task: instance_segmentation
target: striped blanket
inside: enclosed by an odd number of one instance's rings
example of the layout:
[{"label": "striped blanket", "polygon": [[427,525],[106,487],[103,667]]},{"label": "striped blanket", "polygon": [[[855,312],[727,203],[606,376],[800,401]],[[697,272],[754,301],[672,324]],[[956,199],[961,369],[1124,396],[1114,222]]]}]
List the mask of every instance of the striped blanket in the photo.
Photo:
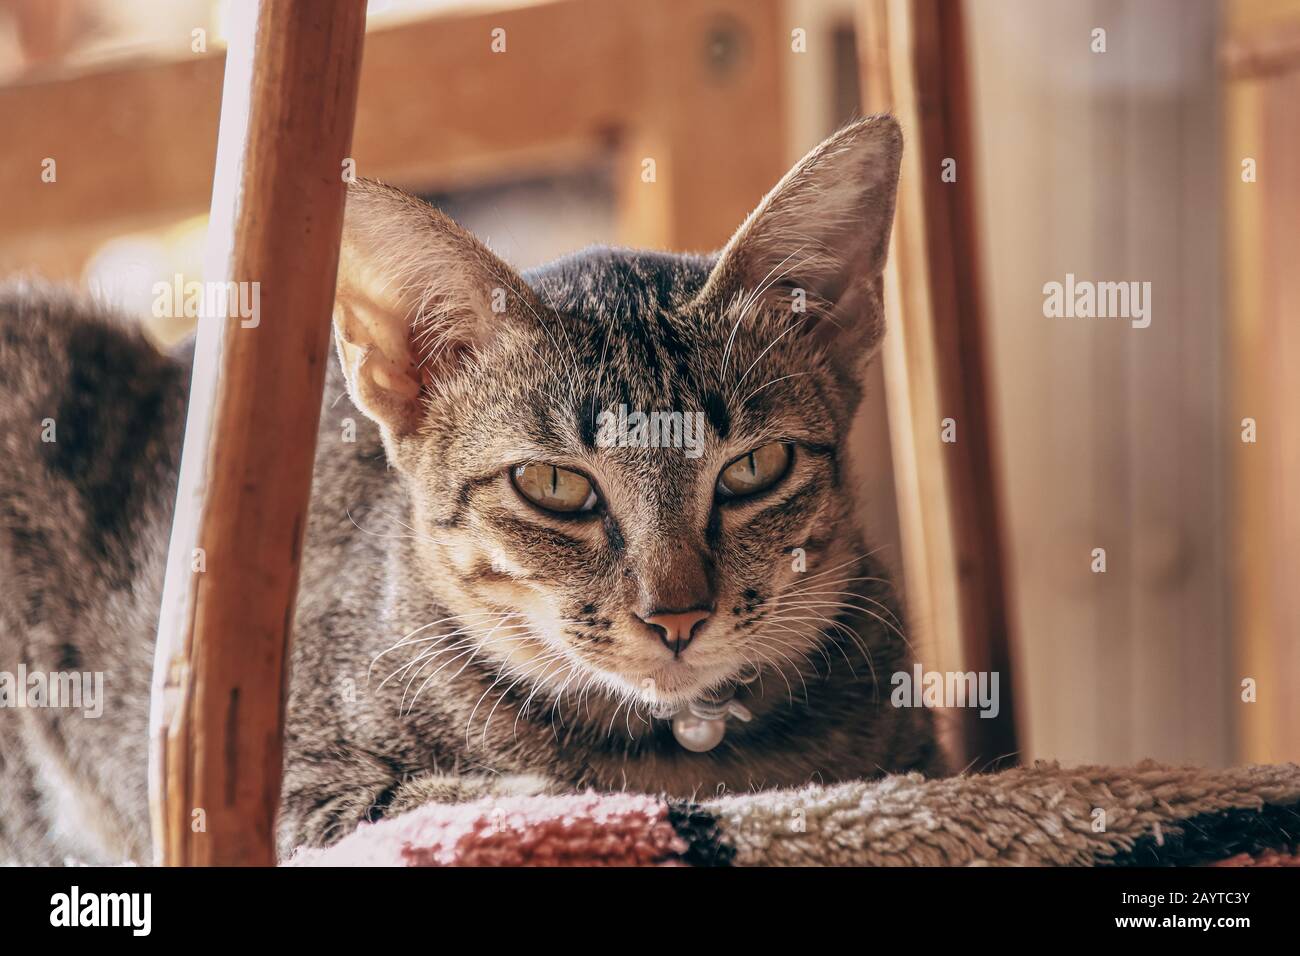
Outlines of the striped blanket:
[{"label": "striped blanket", "polygon": [[731,795],[693,802],[630,793],[496,798],[455,805],[428,805],[396,818],[366,825],[329,849],[299,851],[290,865],[476,866],[641,865],[751,866],[898,865],[1300,865],[1300,766],[1289,764],[1211,770],[1143,763],[1133,767],[1074,767],[1042,762],[997,773],[926,780],[914,774],[858,782]]}]

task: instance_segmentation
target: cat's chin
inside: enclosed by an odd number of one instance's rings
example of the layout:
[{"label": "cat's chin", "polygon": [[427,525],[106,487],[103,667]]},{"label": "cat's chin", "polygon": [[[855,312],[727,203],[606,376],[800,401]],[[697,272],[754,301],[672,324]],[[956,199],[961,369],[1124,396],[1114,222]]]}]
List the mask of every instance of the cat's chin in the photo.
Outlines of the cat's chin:
[{"label": "cat's chin", "polygon": [[701,666],[679,661],[672,661],[654,670],[641,673],[609,674],[621,691],[642,701],[663,704],[673,707],[680,707],[714,690],[739,671],[740,667]]}]

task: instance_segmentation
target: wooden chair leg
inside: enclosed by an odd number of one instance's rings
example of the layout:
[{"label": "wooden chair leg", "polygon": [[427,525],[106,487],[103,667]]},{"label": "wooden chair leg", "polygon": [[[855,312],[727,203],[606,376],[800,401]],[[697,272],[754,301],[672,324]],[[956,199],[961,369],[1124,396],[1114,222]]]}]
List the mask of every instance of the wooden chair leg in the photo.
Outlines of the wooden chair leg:
[{"label": "wooden chair leg", "polygon": [[352,136],[365,18],[365,0],[343,0],[327,4],[261,0],[234,6],[243,19],[232,36],[227,57],[210,230],[209,282],[240,283],[253,314],[200,317],[193,383],[156,653],[151,722],[151,801],[156,861],[168,865],[269,865],[275,862],[275,817],[280,795],[286,681],[301,548],[307,517],[318,420],[330,342],[330,322],[346,188],[342,173]]},{"label": "wooden chair leg", "polygon": [[[892,111],[901,119],[907,143],[900,183],[893,248],[886,280],[887,335],[884,350],[886,387],[903,537],[909,614],[936,669],[998,673],[999,709],[994,718],[968,706],[958,713],[960,765],[977,770],[1016,761],[1017,752],[1007,570],[1004,556],[1002,508],[994,458],[995,435],[989,407],[987,353],[981,307],[978,248],[974,212],[974,162],[961,5],[940,0],[860,0],[859,39],[864,101],[870,111]],[[952,161],[953,182],[942,178],[946,161]]]}]

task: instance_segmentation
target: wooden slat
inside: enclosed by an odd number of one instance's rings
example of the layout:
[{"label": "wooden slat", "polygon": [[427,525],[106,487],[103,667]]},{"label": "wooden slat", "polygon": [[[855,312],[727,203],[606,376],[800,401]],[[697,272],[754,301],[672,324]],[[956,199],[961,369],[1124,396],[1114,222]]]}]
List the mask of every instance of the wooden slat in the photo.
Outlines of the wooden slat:
[{"label": "wooden slat", "polygon": [[[1015,761],[1018,753],[1000,491],[994,460],[995,439],[988,403],[987,362],[972,189],[975,181],[961,7],[932,0],[863,0],[859,22],[864,101],[871,111],[891,110],[898,115],[907,139],[886,293],[889,330],[885,345],[885,371],[907,575],[909,612],[938,669],[997,672],[1000,680],[1000,709],[996,718],[982,718],[974,707],[955,714],[960,731],[962,763],[980,769]],[[960,172],[956,183],[940,182],[941,161],[955,157]],[[957,442],[940,442],[941,420],[956,420]]]},{"label": "wooden slat", "polygon": [[[1300,60],[1282,55],[1300,31],[1300,0],[1239,0],[1223,9],[1223,59],[1230,72],[1224,95],[1224,148],[1222,156],[1228,317],[1225,321],[1233,398],[1224,414],[1232,470],[1230,517],[1231,539],[1233,666],[1227,691],[1234,704],[1237,759],[1248,763],[1300,760],[1300,696],[1295,693],[1295,675],[1300,672],[1300,605],[1294,584],[1300,564],[1300,512],[1294,502],[1300,468],[1300,431],[1295,418],[1300,339],[1295,333],[1294,303],[1300,285],[1294,265],[1300,245],[1300,193],[1294,172],[1300,159],[1300,123],[1295,106],[1300,90]],[[1249,416],[1259,425],[1256,443],[1240,441],[1240,421]],[[1255,703],[1240,702],[1240,680],[1251,677],[1258,687]],[[1243,182],[1241,162],[1248,157],[1256,160],[1256,182]]]},{"label": "wooden slat", "polygon": [[[789,54],[789,36],[781,30],[780,4],[766,0],[659,0],[638,5],[638,41],[648,61],[624,126],[618,160],[619,239],[623,244],[686,251],[706,251],[719,247],[786,170],[783,79]],[[653,158],[657,177],[652,184],[642,181],[642,162]]]},{"label": "wooden slat", "polygon": [[[512,151],[535,152],[553,144],[596,138],[612,128],[634,75],[630,32],[600,0],[579,1],[416,22],[370,34],[354,148],[360,175],[397,179],[497,165]],[[14,148],[0,152],[0,179],[7,184],[4,240],[64,226],[164,214],[183,215],[201,211],[210,196],[224,60],[220,53],[167,62],[134,65],[53,82],[0,89],[0,125]],[[54,157],[60,165],[57,185],[40,182],[42,158]],[[498,26],[507,30],[507,53],[492,54],[490,31]],[[555,41],[564,38],[564,56],[556,56]],[[590,76],[603,77],[600,83],[583,82]]]},{"label": "wooden slat", "polygon": [[[358,174],[415,185],[435,182],[441,186],[497,175],[597,150],[618,134],[625,108],[635,113],[642,98],[638,84],[646,64],[636,36],[637,10],[628,0],[567,0],[483,13],[453,14],[370,33],[362,79],[355,140]],[[506,52],[493,53],[491,43],[493,29],[505,30]]]},{"label": "wooden slat", "polygon": [[1230,78],[1237,80],[1258,78],[1288,72],[1300,65],[1300,0],[1234,0],[1221,5],[1219,61]]},{"label": "wooden slat", "polygon": [[[221,94],[223,57],[207,56],[184,61],[124,69],[62,81],[0,88],[0,127],[6,130],[7,147],[0,153],[0,178],[6,189],[0,239],[5,245],[20,243],[28,236],[71,227],[83,230],[95,223],[122,220],[133,223],[176,211],[176,218],[200,211],[210,197]],[[48,157],[56,162],[57,181],[48,183],[41,181],[42,161]]]},{"label": "wooden slat", "polygon": [[[151,794],[157,862],[170,865],[268,865],[275,862],[274,824],[281,783],[283,711],[301,545],[306,523],[316,433],[326,365],[345,191],[341,165],[349,150],[358,85],[365,1],[350,0],[318,5],[286,0],[261,0],[241,6],[226,73],[216,175],[212,189],[212,252],[206,279],[259,284],[260,312],[247,320],[201,317],[178,497],[157,645],[151,723]],[[203,549],[203,570],[194,572],[194,549]]]},{"label": "wooden slat", "polygon": [[1252,357],[1269,384],[1271,395],[1260,411],[1260,418],[1269,423],[1263,446],[1238,452],[1262,451],[1270,473],[1266,502],[1269,533],[1264,547],[1271,590],[1266,666],[1252,675],[1257,680],[1266,713],[1272,717],[1275,751],[1270,760],[1300,760],[1300,626],[1300,591],[1295,587],[1300,568],[1300,505],[1295,492],[1300,479],[1300,426],[1294,418],[1300,403],[1300,335],[1295,318],[1295,304],[1300,296],[1300,274],[1294,266],[1300,253],[1300,184],[1294,171],[1300,168],[1300,120],[1295,109],[1300,93],[1300,68],[1269,81],[1264,97],[1263,152],[1270,164],[1266,180],[1269,202],[1262,239],[1265,252],[1264,293],[1267,353]]},{"label": "wooden slat", "polygon": [[1300,68],[1300,23],[1293,22],[1245,36],[1230,38],[1224,43],[1220,56],[1220,61],[1229,77],[1236,79],[1258,78],[1290,72]]}]

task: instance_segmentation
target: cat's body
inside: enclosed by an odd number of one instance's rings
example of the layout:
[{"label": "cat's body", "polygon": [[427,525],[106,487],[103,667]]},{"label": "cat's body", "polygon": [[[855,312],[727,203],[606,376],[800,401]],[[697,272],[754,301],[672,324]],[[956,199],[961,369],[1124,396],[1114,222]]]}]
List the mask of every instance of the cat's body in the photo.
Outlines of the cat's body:
[{"label": "cat's body", "polygon": [[[760,364],[777,358],[770,334],[738,336],[704,307],[720,272],[717,259],[596,251],[504,283],[536,318],[524,362],[509,342],[475,342],[475,375],[450,370],[422,400],[418,427],[405,428],[390,394],[374,391],[394,373],[360,381],[382,341],[347,279],[341,279],[338,363],[327,379],[295,629],[281,826],[281,850],[340,838],[360,822],[427,802],[548,788],[632,789],[684,796],[941,767],[926,713],[890,706],[888,675],[911,666],[893,593],[856,532],[835,436],[844,434],[858,396],[833,370],[819,386]],[[96,720],[65,710],[0,708],[0,861],[148,859],[147,764],[148,688],[189,375],[187,357],[163,358],[124,324],[58,293],[14,287],[0,296],[0,672],[105,672],[104,713]],[[621,401],[637,409],[704,409],[711,429],[708,451],[696,460],[673,448],[595,448],[585,415]],[[587,515],[538,514],[498,472],[521,435],[567,468],[586,463],[602,502]],[[707,687],[733,686],[754,720],[730,720],[723,743],[705,753],[689,753],[637,695],[640,684],[679,704]],[[716,470],[768,434],[794,447],[787,475],[754,501],[710,502]],[[654,614],[695,601],[706,623],[676,640]],[[735,684],[740,659],[761,666],[759,681]],[[733,386],[758,366],[746,389],[773,386],[741,403]],[[56,441],[42,441],[44,420],[54,420]],[[483,374],[497,349],[497,375]]]}]

